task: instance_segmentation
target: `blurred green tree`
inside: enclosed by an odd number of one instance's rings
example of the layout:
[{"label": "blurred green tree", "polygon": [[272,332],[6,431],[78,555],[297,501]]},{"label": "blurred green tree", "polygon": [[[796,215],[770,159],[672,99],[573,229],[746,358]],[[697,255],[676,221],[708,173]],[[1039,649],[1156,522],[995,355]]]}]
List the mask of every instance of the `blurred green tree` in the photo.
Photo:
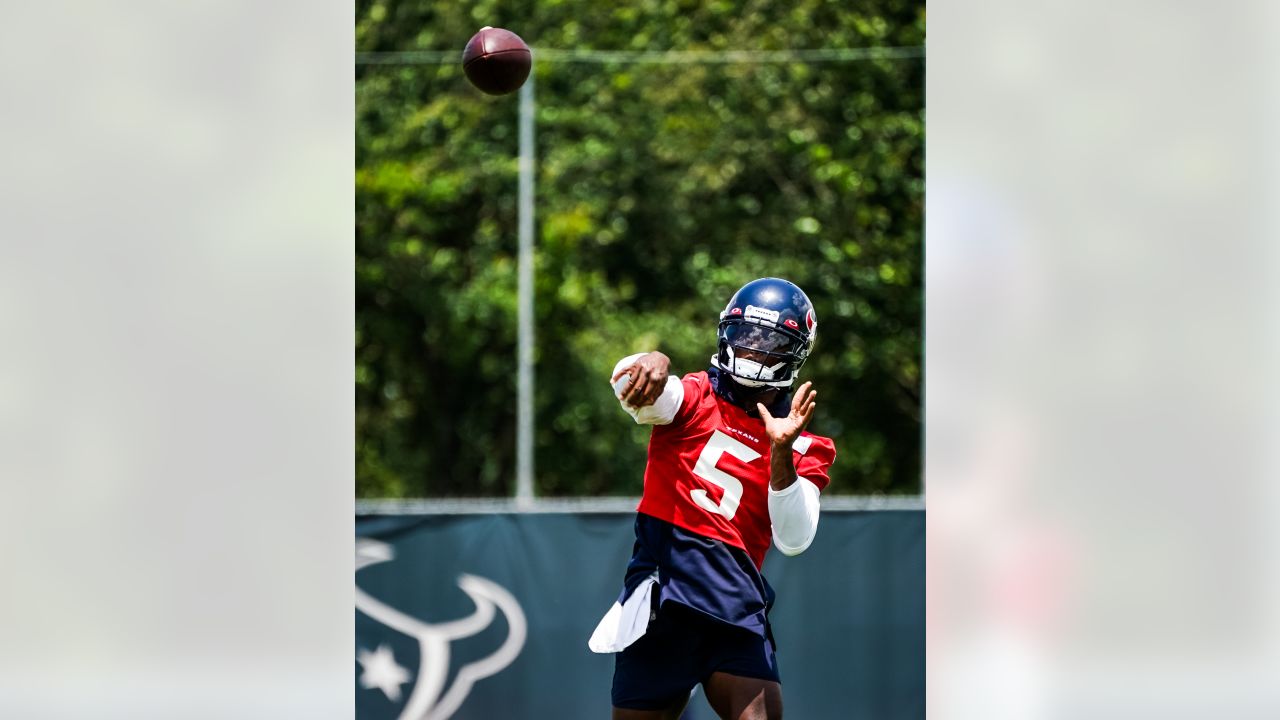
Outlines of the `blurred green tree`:
[{"label": "blurred green tree", "polygon": [[[536,61],[536,479],[538,495],[639,494],[648,429],[632,425],[613,400],[606,380],[617,358],[653,347],[670,354],[680,374],[704,369],[714,350],[717,314],[737,286],[762,275],[786,276],[804,288],[818,308],[819,342],[803,374],[821,391],[812,430],[835,438],[839,452],[829,493],[912,493],[920,491],[924,85],[924,58],[911,55],[850,61],[686,63]],[[356,66],[356,344],[357,494],[365,498],[511,495],[515,464],[517,96],[490,98],[469,87],[458,63],[380,62],[375,54]],[[925,17],[922,3],[884,0],[851,5],[810,0],[738,4],[711,0],[647,0],[619,5],[578,0],[466,3],[357,1],[356,43],[359,53],[421,50],[458,52],[479,25],[508,26],[538,48],[617,50],[762,50],[923,46]]]}]

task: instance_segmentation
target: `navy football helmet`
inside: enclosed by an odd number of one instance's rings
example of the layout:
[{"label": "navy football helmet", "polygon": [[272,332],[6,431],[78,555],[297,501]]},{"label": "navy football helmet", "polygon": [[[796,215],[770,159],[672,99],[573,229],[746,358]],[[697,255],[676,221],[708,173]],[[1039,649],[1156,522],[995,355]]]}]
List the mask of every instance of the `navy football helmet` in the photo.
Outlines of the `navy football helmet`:
[{"label": "navy football helmet", "polygon": [[746,387],[791,387],[814,344],[817,324],[812,304],[805,293],[795,284],[779,278],[761,278],[746,284],[735,293],[720,316],[718,328],[718,353],[713,363]]}]

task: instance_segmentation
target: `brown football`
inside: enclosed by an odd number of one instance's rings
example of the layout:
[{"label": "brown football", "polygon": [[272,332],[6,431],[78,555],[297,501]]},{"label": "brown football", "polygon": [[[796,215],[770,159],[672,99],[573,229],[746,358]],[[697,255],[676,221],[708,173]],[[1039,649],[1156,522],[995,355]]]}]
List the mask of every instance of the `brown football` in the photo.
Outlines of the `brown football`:
[{"label": "brown football", "polygon": [[518,35],[505,29],[486,26],[474,35],[467,44],[463,53],[463,69],[470,82],[485,93],[493,95],[503,95],[513,92],[522,86],[528,77],[531,67],[531,52],[529,47]]}]

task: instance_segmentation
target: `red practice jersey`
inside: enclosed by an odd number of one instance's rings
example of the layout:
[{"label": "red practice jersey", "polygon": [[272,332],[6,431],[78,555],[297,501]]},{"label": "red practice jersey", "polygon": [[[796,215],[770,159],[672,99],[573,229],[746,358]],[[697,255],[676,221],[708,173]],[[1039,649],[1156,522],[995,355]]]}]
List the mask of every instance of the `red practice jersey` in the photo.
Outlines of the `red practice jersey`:
[{"label": "red practice jersey", "polygon": [[[637,510],[695,533],[745,550],[760,569],[773,537],[768,507],[770,467],[770,444],[761,419],[749,417],[745,411],[715,394],[706,371],[683,376],[684,401],[670,424],[654,426],[650,440],[643,495]],[[810,480],[822,491],[829,483],[828,469],[836,457],[832,439],[803,432],[793,445],[793,459],[798,476]]]}]

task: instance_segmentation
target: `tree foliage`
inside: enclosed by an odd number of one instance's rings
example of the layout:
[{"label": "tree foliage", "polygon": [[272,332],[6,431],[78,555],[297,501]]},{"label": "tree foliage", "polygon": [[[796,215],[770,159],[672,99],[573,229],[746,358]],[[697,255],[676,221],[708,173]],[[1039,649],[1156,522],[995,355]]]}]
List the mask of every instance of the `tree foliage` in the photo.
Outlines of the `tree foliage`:
[{"label": "tree foliage", "polygon": [[[840,452],[829,493],[917,492],[920,488],[924,87],[922,57],[827,62],[641,63],[536,62],[536,482],[539,495],[639,494],[647,433],[619,411],[606,381],[615,361],[630,352],[661,348],[681,374],[704,369],[714,349],[717,315],[736,288],[757,276],[785,276],[804,288],[818,308],[818,344],[803,373],[820,391],[813,431],[834,437]],[[516,411],[517,95],[490,98],[469,87],[456,61],[433,64],[357,63],[356,74],[357,493],[365,497],[508,495],[513,491]],[[922,46],[924,6],[899,0],[858,3],[659,0],[615,4],[575,0],[451,3],[435,0],[357,1],[356,43],[359,52],[460,49],[480,25],[507,26],[538,48],[617,50],[781,50],[805,48]]]}]

